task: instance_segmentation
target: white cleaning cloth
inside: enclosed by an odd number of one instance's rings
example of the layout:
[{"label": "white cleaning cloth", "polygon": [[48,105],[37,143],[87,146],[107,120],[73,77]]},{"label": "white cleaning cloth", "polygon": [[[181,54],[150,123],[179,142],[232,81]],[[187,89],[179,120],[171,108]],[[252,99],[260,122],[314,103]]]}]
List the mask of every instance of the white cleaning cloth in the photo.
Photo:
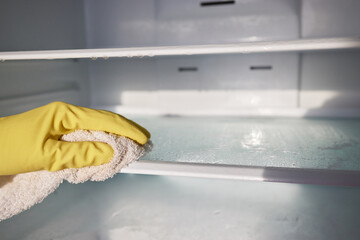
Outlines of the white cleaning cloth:
[{"label": "white cleaning cloth", "polygon": [[138,159],[148,150],[150,150],[151,143],[146,144],[144,147],[125,137],[120,137],[100,131],[89,131],[79,130],[63,136],[61,140],[70,142],[83,141],[91,141],[104,142],[110,144],[114,150],[114,154],[113,158],[109,163],[98,166],[94,166],[75,169],[67,169],[54,172],[44,171],[40,171],[9,176],[0,176],[0,221],[6,219],[23,211],[40,202],[51,193],[65,180],[71,183],[81,183],[87,181],[102,181],[112,177],[117,173],[125,166]]}]

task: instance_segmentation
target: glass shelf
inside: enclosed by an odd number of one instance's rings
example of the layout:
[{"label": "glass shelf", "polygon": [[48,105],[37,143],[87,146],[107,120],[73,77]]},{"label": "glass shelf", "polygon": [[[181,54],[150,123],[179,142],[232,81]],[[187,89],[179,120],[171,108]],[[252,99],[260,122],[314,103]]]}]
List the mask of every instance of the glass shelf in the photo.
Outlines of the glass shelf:
[{"label": "glass shelf", "polygon": [[280,118],[252,118],[230,117],[170,117],[137,117],[132,119],[147,128],[152,134],[153,150],[143,158],[143,160],[190,163],[267,167],[313,169],[344,170],[360,170],[360,119],[334,119]]},{"label": "glass shelf", "polygon": [[0,223],[0,239],[35,240],[68,240],[72,239],[83,240],[102,239],[106,240],[119,239],[202,239],[208,240],[227,239],[295,239],[312,239],[325,240],[341,239],[356,240],[360,238],[360,229],[357,225],[360,221],[360,188],[318,186],[276,183],[245,182],[241,181],[186,178],[180,177],[160,177],[120,174],[104,182],[88,182],[76,185],[64,183],[51,195],[41,203],[22,213]]}]

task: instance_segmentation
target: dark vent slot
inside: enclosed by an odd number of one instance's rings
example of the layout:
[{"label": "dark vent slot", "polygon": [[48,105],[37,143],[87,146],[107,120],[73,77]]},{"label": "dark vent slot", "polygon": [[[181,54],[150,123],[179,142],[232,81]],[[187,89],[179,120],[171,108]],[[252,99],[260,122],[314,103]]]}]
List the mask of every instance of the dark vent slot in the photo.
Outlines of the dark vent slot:
[{"label": "dark vent slot", "polygon": [[250,66],[250,70],[272,70],[272,66]]},{"label": "dark vent slot", "polygon": [[193,72],[198,71],[198,68],[196,67],[179,67],[178,70],[180,72]]},{"label": "dark vent slot", "polygon": [[207,2],[202,2],[201,1],[200,6],[204,7],[211,6],[215,6],[224,5],[235,4],[235,1],[205,1]]}]

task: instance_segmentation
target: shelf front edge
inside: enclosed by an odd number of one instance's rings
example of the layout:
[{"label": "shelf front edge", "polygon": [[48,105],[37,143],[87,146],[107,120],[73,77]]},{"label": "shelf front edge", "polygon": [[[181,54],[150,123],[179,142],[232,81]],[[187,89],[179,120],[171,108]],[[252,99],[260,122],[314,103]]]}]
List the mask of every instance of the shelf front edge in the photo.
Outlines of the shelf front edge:
[{"label": "shelf front edge", "polygon": [[0,61],[17,60],[41,60],[64,59],[77,59],[86,58],[95,59],[102,58],[106,59],[114,57],[142,57],[165,56],[190,55],[219,54],[248,53],[284,52],[287,51],[303,51],[326,50],[331,50],[354,49],[360,48],[360,38],[331,38],[327,39],[304,39],[281,41],[247,42],[238,43],[220,44],[205,45],[171,46],[147,47],[123,48],[88,49],[60,50],[23,51],[5,52],[0,52]]},{"label": "shelf front edge", "polygon": [[276,167],[256,167],[248,166],[226,165],[210,164],[188,163],[178,163],[158,161],[154,161],[140,160],[129,165],[129,166],[122,169],[121,173],[171,176],[194,177],[206,178],[228,179],[252,181],[273,182],[305,184],[323,185],[360,187],[360,172],[358,171],[319,169],[280,168]]}]

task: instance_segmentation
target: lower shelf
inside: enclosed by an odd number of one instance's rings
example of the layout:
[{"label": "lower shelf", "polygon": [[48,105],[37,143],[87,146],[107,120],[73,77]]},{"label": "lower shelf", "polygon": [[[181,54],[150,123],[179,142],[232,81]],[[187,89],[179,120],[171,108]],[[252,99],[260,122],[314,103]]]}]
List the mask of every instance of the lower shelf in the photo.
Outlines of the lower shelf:
[{"label": "lower shelf", "polygon": [[165,177],[119,174],[105,182],[88,182],[76,185],[64,183],[51,195],[39,204],[21,214],[0,223],[0,239],[35,240],[52,239],[56,240],[129,239],[186,239],[191,240],[246,239],[279,240],[292,239],[297,240],[304,239],[331,240],[339,239],[356,240],[360,239],[360,203],[360,188],[318,186],[291,184],[248,182],[228,180],[199,179],[176,177]]}]

